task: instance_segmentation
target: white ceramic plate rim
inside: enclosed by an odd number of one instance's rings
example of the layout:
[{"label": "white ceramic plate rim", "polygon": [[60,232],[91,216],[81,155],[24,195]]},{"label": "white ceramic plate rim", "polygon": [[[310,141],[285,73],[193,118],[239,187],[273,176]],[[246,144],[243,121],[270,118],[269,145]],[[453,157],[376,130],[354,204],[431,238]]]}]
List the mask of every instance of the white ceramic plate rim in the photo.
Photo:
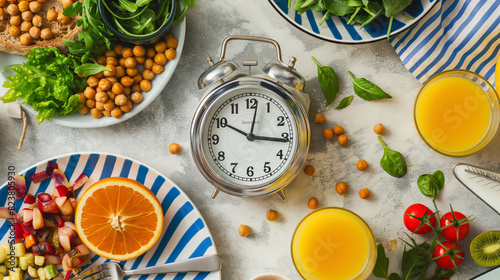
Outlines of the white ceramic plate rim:
[{"label": "white ceramic plate rim", "polygon": [[[363,39],[358,41],[345,40],[341,40],[315,33],[292,20],[281,10],[273,0],[267,0],[273,7],[284,19],[297,28],[302,31],[312,36],[329,42],[345,44],[362,44],[374,42],[383,40],[388,38],[385,36],[375,37]],[[402,28],[398,30],[394,31],[390,33],[390,38],[406,30],[414,25],[432,9],[439,0],[435,0],[429,7],[429,8],[417,17],[411,21]]]},{"label": "white ceramic plate rim", "polygon": [[[193,205],[193,209],[196,213],[201,219],[205,225],[207,229],[208,234],[212,241],[215,253],[217,254],[217,248],[215,244],[214,239],[208,226],[206,222],[196,206],[193,202],[185,193],[181,188],[167,177],[161,173],[159,171],[144,163],[126,156],[111,153],[101,152],[92,152],[86,151],[82,152],[67,153],[43,160],[24,169],[20,172],[15,172],[19,174],[24,174],[29,170],[35,167],[45,164],[53,159],[68,158],[74,155],[89,155],[94,154],[108,156],[113,156],[117,158],[120,158],[131,161],[146,167],[151,171],[163,177],[170,185],[175,186],[179,190],[180,194],[184,196],[185,199]],[[219,279],[223,279],[222,278],[220,269],[217,273],[219,274]],[[7,182],[0,186],[0,188],[5,186],[9,183]]]},{"label": "white ceramic plate rim", "polygon": [[[176,49],[176,58],[168,62],[165,66],[165,71],[162,73],[157,75],[152,81],[152,88],[149,92],[143,93],[144,98],[142,102],[134,105],[133,109],[129,112],[123,114],[121,118],[106,117],[104,116],[99,119],[94,119],[88,112],[84,117],[77,112],[70,115],[62,116],[57,116],[57,113],[49,120],[50,122],[64,126],[79,128],[92,128],[105,127],[120,123],[133,117],[143,110],[156,99],[166,86],[175,71],[180,59],[184,45],[186,28],[186,18],[184,21],[172,27],[170,32],[177,36],[178,41],[178,45]],[[27,60],[24,58],[0,52],[0,61],[5,61],[4,56],[12,56],[16,63]],[[3,88],[3,82],[6,78],[7,75],[4,73],[0,75],[0,85],[1,89],[0,94],[2,97],[8,89]],[[22,106],[35,115],[36,113],[30,104],[25,104]]]}]

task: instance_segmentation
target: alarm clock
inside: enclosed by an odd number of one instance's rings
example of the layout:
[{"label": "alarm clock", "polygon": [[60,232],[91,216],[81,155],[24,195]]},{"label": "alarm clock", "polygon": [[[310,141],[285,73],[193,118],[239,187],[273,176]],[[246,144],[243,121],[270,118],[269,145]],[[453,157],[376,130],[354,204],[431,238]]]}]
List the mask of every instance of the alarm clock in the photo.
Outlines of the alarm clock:
[{"label": "alarm clock", "polygon": [[[310,130],[308,116],[309,97],[303,91],[305,84],[304,78],[293,68],[296,60],[293,56],[287,64],[282,61],[280,45],[274,40],[260,37],[234,35],[226,38],[223,43],[220,59],[216,63],[208,56],[209,68],[198,78],[199,89],[208,88],[195,112],[190,129],[192,157],[197,167],[202,174],[215,188],[211,198],[216,198],[220,191],[240,197],[260,197],[276,193],[286,200],[283,190],[303,168],[310,144]],[[234,40],[242,40],[262,42],[274,45],[277,53],[277,62],[268,63],[262,70],[265,75],[252,75],[252,67],[259,65],[257,60],[245,60],[242,64],[248,67],[248,72],[238,70],[239,66],[235,62],[224,60],[228,43]]]}]

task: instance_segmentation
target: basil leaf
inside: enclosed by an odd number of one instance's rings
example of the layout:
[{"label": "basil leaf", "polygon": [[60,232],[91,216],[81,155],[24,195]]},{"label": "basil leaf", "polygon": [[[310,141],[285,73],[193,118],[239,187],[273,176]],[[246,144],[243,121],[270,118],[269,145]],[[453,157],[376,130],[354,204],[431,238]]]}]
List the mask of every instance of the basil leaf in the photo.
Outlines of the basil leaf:
[{"label": "basil leaf", "polygon": [[64,9],[63,14],[65,16],[66,16],[70,17],[75,16],[82,12],[82,9],[83,5],[81,2],[77,1],[76,2],[69,6]]},{"label": "basil leaf", "polygon": [[390,274],[388,279],[391,280],[403,280],[400,275],[396,273],[391,273],[393,274]]},{"label": "basil leaf", "polygon": [[402,154],[396,151],[389,149],[378,135],[378,139],[382,146],[384,150],[384,154],[380,161],[381,167],[390,175],[394,177],[400,177],[404,176],[407,172],[407,165],[405,159]]},{"label": "basil leaf", "polygon": [[424,175],[420,175],[417,181],[417,184],[422,194],[426,196],[435,198],[440,190],[439,186],[440,184],[438,180],[433,176],[429,174],[422,174]]},{"label": "basil leaf", "polygon": [[85,63],[75,68],[75,73],[81,74],[81,75],[86,77],[89,76],[96,74],[103,71],[111,71],[111,70],[102,65],[91,63]]},{"label": "basil leaf", "polygon": [[353,97],[352,95],[344,98],[343,98],[339,104],[335,109],[335,110],[339,110],[345,108],[350,105],[351,101]]},{"label": "basil leaf", "polygon": [[443,189],[445,182],[445,178],[443,173],[439,170],[437,170],[437,171],[433,173],[433,177],[434,177],[438,180],[439,184],[439,188],[440,190]]},{"label": "basil leaf", "polygon": [[313,56],[312,59],[317,66],[318,72],[318,80],[322,91],[325,97],[326,101],[326,106],[330,105],[334,100],[336,96],[339,89],[338,78],[336,74],[332,68],[327,66],[321,66],[317,60]]},{"label": "basil leaf", "polygon": [[382,244],[378,242],[377,247],[377,257],[374,269],[373,270],[373,274],[377,277],[382,278],[389,279],[388,272],[389,263],[389,259],[386,257],[384,248]]},{"label": "basil leaf", "polygon": [[421,274],[423,270],[426,266],[428,262],[426,256],[419,253],[417,248],[413,248],[409,250],[405,250],[403,253],[402,260],[402,264],[401,268],[403,276],[403,279],[410,279],[417,276]]},{"label": "basil leaf", "polygon": [[354,90],[357,95],[363,99],[367,100],[368,101],[382,99],[387,99],[392,98],[391,96],[386,93],[380,88],[374,84],[364,78],[357,78],[357,80],[349,70],[348,72],[353,82]]}]

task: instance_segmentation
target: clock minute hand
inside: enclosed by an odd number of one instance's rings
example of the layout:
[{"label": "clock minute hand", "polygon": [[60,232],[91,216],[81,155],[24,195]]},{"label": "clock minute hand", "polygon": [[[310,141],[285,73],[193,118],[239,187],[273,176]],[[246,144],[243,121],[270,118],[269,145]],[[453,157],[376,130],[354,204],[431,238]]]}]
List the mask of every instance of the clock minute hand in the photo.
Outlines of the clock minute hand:
[{"label": "clock minute hand", "polygon": [[254,135],[253,138],[256,140],[272,141],[279,142],[289,142],[289,139],[287,138],[278,138],[274,137],[258,136]]},{"label": "clock minute hand", "polygon": [[258,101],[254,99],[255,101],[255,108],[252,123],[251,125],[251,129],[248,135],[247,136],[248,140],[252,141],[253,137],[253,133],[255,125],[257,112],[258,108]]},{"label": "clock minute hand", "polygon": [[248,134],[247,133],[243,131],[228,124],[226,124],[226,126],[239,133],[247,137],[248,137]]}]

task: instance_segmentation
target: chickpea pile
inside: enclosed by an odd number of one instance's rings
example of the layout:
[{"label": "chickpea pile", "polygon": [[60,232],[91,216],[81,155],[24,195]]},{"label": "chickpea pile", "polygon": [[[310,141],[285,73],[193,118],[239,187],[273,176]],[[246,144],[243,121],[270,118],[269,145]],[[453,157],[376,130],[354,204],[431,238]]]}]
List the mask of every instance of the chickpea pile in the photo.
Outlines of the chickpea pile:
[{"label": "chickpea pile", "polygon": [[178,42],[170,33],[165,39],[148,48],[141,45],[137,45],[132,48],[126,47],[122,45],[116,45],[113,50],[109,50],[103,55],[97,57],[97,63],[111,70],[112,71],[104,71],[87,78],[88,87],[80,95],[79,103],[84,104],[83,108],[79,110],[80,114],[84,115],[89,112],[95,118],[100,119],[103,115],[109,117],[120,118],[123,114],[132,110],[133,104],[140,103],[143,99],[143,92],[147,92],[151,90],[152,86],[151,82],[157,74],[164,72],[164,65],[170,60],[176,59],[176,49]]},{"label": "chickpea pile", "polygon": [[[0,21],[9,21],[9,34],[14,37],[19,37],[20,43],[24,45],[30,45],[35,40],[39,39],[48,40],[53,38],[54,32],[49,28],[43,28],[45,19],[41,15],[37,15],[42,11],[42,3],[48,2],[46,0],[0,0]],[[61,11],[58,13],[52,9],[48,11],[47,10],[46,19],[50,21],[57,21],[61,24],[65,25],[71,23],[71,17],[64,16]],[[65,8],[73,4],[73,0],[60,0],[64,8]]]}]

